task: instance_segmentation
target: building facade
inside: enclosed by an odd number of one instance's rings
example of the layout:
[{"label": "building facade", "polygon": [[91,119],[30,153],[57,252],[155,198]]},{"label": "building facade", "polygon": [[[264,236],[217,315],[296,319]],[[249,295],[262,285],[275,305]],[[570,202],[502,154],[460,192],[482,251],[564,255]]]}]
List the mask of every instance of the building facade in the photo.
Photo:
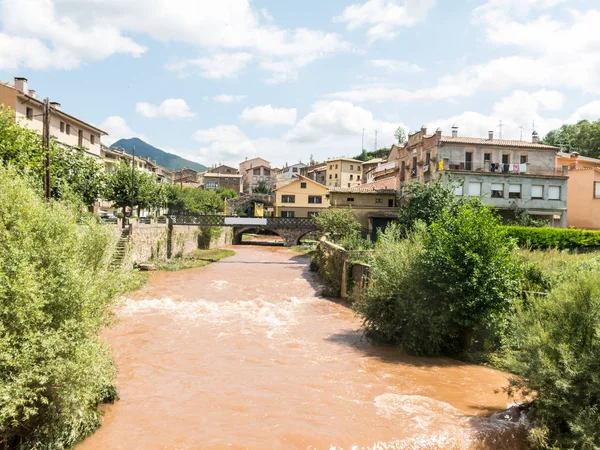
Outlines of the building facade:
[{"label": "building facade", "polygon": [[410,135],[406,145],[398,149],[398,173],[401,189],[407,183],[415,182],[428,183],[442,173],[444,182],[462,183],[455,195],[467,195],[480,197],[482,201],[495,207],[504,218],[510,219],[518,209],[524,210],[529,214],[545,220],[552,226],[567,227],[567,188],[568,172],[557,167],[555,158],[558,148],[537,143],[537,134],[533,134],[531,142],[495,139],[491,131],[487,138],[458,137],[458,128],[454,127],[452,136],[443,136],[440,130],[428,136],[426,128]]},{"label": "building facade", "polygon": [[234,190],[238,195],[242,192],[242,176],[235,173],[222,173],[206,172],[199,175],[199,179],[201,187],[206,190],[215,190],[219,188]]},{"label": "building facade", "polygon": [[272,189],[275,179],[272,173],[270,162],[261,158],[255,158],[243,161],[239,166],[239,174],[242,175],[242,184],[244,193],[251,194],[256,187],[262,182],[266,184]]},{"label": "building facade", "polygon": [[326,180],[327,168],[327,164],[323,163],[324,164],[317,164],[306,167],[306,176],[312,180],[317,182],[325,186],[327,184]]},{"label": "building facade", "polygon": [[279,217],[311,217],[328,208],[330,204],[328,197],[329,190],[324,186],[304,176],[297,175],[294,180],[283,186],[274,189],[276,210]]},{"label": "building facade", "polygon": [[331,188],[336,187],[352,188],[362,184],[362,161],[348,158],[340,158],[327,161],[326,179],[327,183],[327,187]]},{"label": "building facade", "polygon": [[[90,155],[97,158],[101,158],[101,137],[108,133],[80,119],[70,115],[63,111],[59,102],[50,102],[50,136],[60,143],[73,147],[81,147]],[[0,82],[0,103],[14,111],[16,123],[41,134],[43,130],[43,101],[37,96],[35,91],[28,88],[27,78],[16,77],[13,83]]]}]

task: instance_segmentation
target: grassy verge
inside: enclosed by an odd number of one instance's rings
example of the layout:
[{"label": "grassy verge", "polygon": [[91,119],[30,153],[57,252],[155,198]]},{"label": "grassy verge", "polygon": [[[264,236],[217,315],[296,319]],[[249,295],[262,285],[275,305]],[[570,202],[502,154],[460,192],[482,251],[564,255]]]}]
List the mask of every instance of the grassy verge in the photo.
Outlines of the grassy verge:
[{"label": "grassy verge", "polygon": [[318,243],[315,241],[307,241],[309,242],[304,242],[299,245],[291,247],[291,250],[301,253],[306,254],[310,254],[314,252]]},{"label": "grassy verge", "polygon": [[153,263],[157,270],[170,271],[176,271],[184,269],[202,267],[220,260],[227,257],[233,256],[235,252],[231,250],[223,249],[210,249],[208,250],[196,250],[181,257],[166,261],[158,261]]}]

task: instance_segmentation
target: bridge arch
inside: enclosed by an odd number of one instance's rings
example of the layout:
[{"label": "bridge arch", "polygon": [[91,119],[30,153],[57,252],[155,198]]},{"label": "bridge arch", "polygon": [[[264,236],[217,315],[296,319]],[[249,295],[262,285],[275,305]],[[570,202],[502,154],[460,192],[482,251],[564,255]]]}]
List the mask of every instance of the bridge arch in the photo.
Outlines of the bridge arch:
[{"label": "bridge arch", "polygon": [[267,230],[272,232],[283,239],[285,243],[285,236],[279,233],[275,230],[271,230],[267,228],[263,227],[255,226],[246,226],[242,227],[233,227],[233,239],[232,243],[235,245],[240,245],[243,243],[242,239],[242,235],[250,231],[254,231]]}]

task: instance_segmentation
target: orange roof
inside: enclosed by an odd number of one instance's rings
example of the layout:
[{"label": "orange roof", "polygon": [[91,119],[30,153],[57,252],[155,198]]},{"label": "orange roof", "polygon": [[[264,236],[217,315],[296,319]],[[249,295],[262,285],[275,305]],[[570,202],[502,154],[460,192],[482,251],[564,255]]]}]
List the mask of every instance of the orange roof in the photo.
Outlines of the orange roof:
[{"label": "orange roof", "polygon": [[559,150],[558,147],[548,145],[516,140],[490,139],[486,138],[460,137],[455,138],[448,136],[443,136],[439,139],[441,143],[448,143],[471,144],[494,146],[514,147],[533,148],[552,150]]},{"label": "orange roof", "polygon": [[389,177],[383,179],[377,180],[371,183],[363,184],[355,187],[349,188],[336,187],[330,188],[330,192],[335,193],[354,193],[377,194],[396,194],[397,192],[395,187],[396,183],[395,177]]}]

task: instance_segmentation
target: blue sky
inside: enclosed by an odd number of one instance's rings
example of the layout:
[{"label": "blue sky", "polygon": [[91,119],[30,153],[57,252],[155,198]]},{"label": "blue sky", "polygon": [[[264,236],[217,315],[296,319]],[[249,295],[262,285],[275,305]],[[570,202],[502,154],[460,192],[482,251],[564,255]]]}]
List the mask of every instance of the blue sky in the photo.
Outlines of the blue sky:
[{"label": "blue sky", "polygon": [[379,146],[392,144],[394,129],[401,125],[412,132],[425,124],[431,131],[440,126],[446,135],[455,123],[461,135],[484,136],[503,122],[503,138],[530,139],[534,120],[540,135],[567,122],[600,118],[600,4],[591,0],[357,0],[353,1],[193,0],[0,0],[0,80],[11,81],[14,76],[27,76],[30,88],[63,104],[63,109],[110,132],[103,142],[109,144],[122,137],[138,136],[156,146],[204,164],[237,163],[246,157],[263,156],[276,165],[303,160],[355,155],[360,151],[363,127],[366,148],[373,149],[376,130]]}]

